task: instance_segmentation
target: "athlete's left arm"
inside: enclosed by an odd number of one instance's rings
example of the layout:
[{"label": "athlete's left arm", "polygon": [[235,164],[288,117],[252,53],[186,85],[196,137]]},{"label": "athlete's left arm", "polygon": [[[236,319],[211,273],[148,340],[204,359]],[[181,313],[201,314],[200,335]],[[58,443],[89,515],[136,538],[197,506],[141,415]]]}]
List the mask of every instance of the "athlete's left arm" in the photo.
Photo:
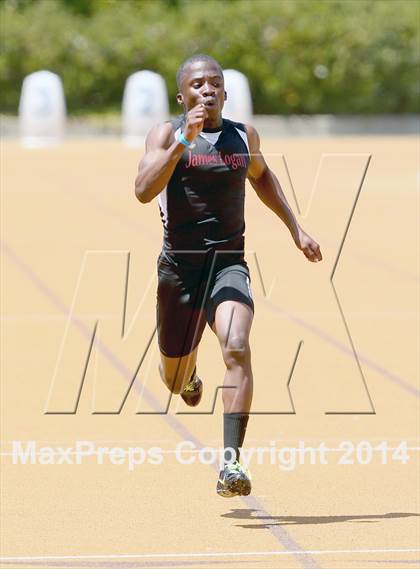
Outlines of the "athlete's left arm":
[{"label": "athlete's left arm", "polygon": [[288,203],[277,178],[268,166],[261,152],[260,145],[260,139],[256,130],[252,126],[246,125],[250,154],[250,161],[247,176],[256,193],[263,203],[279,216],[288,228],[296,245],[305,255],[310,261],[315,262],[322,260],[322,255],[320,249],[319,244],[304,231],[299,225]]}]

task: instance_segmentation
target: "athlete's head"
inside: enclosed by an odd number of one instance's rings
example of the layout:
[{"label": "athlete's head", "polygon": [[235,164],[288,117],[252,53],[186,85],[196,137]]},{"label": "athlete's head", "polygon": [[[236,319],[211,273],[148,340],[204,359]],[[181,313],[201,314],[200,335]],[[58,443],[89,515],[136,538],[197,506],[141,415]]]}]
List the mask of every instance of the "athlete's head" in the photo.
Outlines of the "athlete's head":
[{"label": "athlete's head", "polygon": [[214,119],[221,114],[226,96],[224,88],[224,79],[221,67],[217,61],[208,55],[203,54],[199,54],[191,57],[182,63],[177,72],[176,76],[178,88],[177,101],[184,106],[185,111],[188,111],[199,103],[203,103],[206,107],[210,119]]}]

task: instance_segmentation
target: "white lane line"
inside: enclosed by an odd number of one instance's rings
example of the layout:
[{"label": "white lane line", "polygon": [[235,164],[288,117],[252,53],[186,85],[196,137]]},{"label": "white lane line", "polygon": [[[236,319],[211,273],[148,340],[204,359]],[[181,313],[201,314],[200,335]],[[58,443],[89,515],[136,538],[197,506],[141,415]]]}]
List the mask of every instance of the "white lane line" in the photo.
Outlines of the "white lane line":
[{"label": "white lane line", "polygon": [[209,557],[239,557],[252,556],[309,555],[351,554],[380,553],[416,553],[420,552],[420,548],[387,548],[383,549],[375,548],[373,549],[324,550],[300,550],[292,551],[288,550],[280,551],[261,551],[239,552],[188,553],[166,553],[144,554],[118,554],[96,555],[76,555],[54,556],[33,556],[11,557],[0,557],[0,562],[15,561],[79,560],[84,560],[95,559],[99,560],[114,559],[133,559],[156,558],[186,558]]}]

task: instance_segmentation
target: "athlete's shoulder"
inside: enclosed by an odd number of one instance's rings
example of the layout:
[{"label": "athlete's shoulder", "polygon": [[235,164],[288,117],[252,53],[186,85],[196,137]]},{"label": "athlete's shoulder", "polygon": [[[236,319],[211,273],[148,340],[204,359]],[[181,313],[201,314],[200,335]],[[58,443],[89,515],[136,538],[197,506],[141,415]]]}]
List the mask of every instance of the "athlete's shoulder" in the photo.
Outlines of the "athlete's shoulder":
[{"label": "athlete's shoulder", "polygon": [[233,120],[223,118],[223,122],[224,128],[231,129],[240,137],[247,148],[248,153],[252,152],[254,145],[255,144],[251,144],[249,131],[248,129],[248,125],[244,123],[232,121]]},{"label": "athlete's shoulder", "polygon": [[158,124],[153,127],[152,128],[147,135],[146,140],[146,150],[152,150],[158,148],[168,148],[174,142],[174,134],[182,124],[182,117],[177,117]]},{"label": "athlete's shoulder", "polygon": [[242,123],[233,121],[229,119],[223,118],[223,124],[224,128],[230,126],[238,129],[246,133],[246,125]]},{"label": "athlete's shoulder", "polygon": [[169,122],[174,132],[176,132],[180,127],[181,129],[185,121],[185,116],[182,114],[171,119]]},{"label": "athlete's shoulder", "polygon": [[248,140],[250,148],[251,148],[252,152],[256,151],[260,146],[260,137],[257,131],[253,126],[249,124],[244,125]]}]

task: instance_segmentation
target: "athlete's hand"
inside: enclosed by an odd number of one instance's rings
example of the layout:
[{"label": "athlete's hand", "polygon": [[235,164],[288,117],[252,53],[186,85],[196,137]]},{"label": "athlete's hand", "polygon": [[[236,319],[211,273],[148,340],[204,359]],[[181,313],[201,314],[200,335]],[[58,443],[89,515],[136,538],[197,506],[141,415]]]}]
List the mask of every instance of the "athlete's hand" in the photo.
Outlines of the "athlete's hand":
[{"label": "athlete's hand", "polygon": [[318,262],[322,260],[322,256],[319,244],[306,233],[302,228],[298,227],[298,232],[297,236],[295,240],[296,245],[304,254],[309,261],[314,262]]},{"label": "athlete's hand", "polygon": [[206,108],[203,104],[198,104],[189,111],[186,116],[186,123],[185,128],[183,133],[186,139],[191,142],[200,134],[204,126],[204,122],[208,115]]}]

